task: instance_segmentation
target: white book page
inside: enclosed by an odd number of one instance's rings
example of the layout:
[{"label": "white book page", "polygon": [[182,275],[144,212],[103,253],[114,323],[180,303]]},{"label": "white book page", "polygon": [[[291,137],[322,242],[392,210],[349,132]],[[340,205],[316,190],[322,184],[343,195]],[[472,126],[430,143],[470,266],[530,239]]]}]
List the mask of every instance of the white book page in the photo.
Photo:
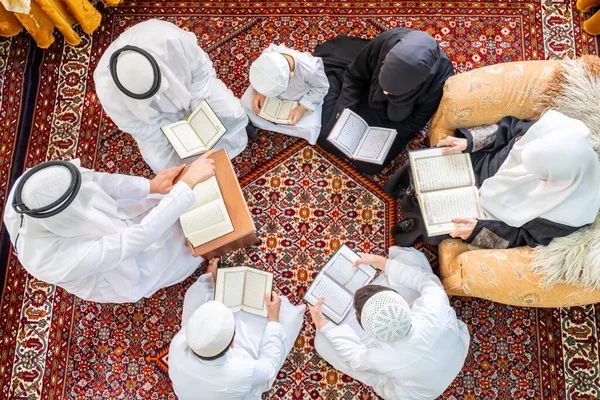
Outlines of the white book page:
[{"label": "white book page", "polygon": [[464,186],[471,186],[475,185],[474,173],[469,154],[441,155],[441,149],[432,149],[422,151],[410,152],[411,163],[416,186],[419,192],[424,192]]},{"label": "white book page", "polygon": [[161,128],[161,129],[181,159],[185,158],[205,152],[207,149],[194,130],[188,123],[187,121],[180,121],[173,124],[167,125]]},{"label": "white book page", "polygon": [[291,112],[294,108],[298,106],[299,103],[295,101],[291,101],[287,100],[281,102],[281,105],[277,114],[277,119],[280,120],[285,121],[289,120],[289,116]]},{"label": "white book page", "polygon": [[478,218],[482,217],[481,211],[479,207],[479,196],[477,188],[472,186],[441,191],[428,192],[420,194],[420,200],[428,234],[432,236],[449,233],[456,229],[455,225],[450,221],[454,218]]},{"label": "white book page", "polygon": [[233,231],[233,226],[229,217],[224,201],[219,199],[185,213],[180,218],[180,222],[185,235],[195,248],[199,246]]},{"label": "white book page", "polygon": [[196,199],[195,203],[185,212],[188,212],[196,208],[200,207],[218,199],[222,199],[222,194],[221,194],[217,179],[213,176],[207,180],[196,185],[193,190]]},{"label": "white book page", "polygon": [[370,127],[368,130],[356,152],[354,157],[356,160],[380,164],[382,165],[396,136],[396,131],[392,129],[375,127]]},{"label": "white book page", "polygon": [[272,288],[273,276],[269,273],[248,268],[246,272],[246,277],[244,289],[244,294],[242,310],[267,317],[267,311],[264,298],[265,294],[271,294]]},{"label": "white book page", "polygon": [[341,322],[352,305],[353,301],[353,295],[327,276],[323,274],[319,274],[307,292],[305,298],[309,303],[314,304],[323,296],[325,299],[323,309],[324,314],[334,322],[337,323]]},{"label": "white book page", "polygon": [[188,122],[195,131],[197,135],[204,144],[207,149],[212,148],[220,138],[224,135],[227,130],[218,117],[206,101],[203,101],[190,115],[188,118]]},{"label": "white book page", "polygon": [[362,139],[369,127],[367,123],[355,113],[348,109],[344,109],[330,133],[327,139],[331,142],[349,157],[353,157]]},{"label": "white book page", "polygon": [[244,292],[244,287],[247,267],[235,267],[233,268],[219,268],[217,272],[215,300],[220,301],[226,306],[235,311],[240,310],[243,302]]},{"label": "white book page", "polygon": [[278,98],[274,97],[266,97],[263,105],[260,111],[259,116],[268,120],[273,121],[277,119],[278,113],[279,107],[280,109],[281,102]]},{"label": "white book page", "polygon": [[[342,252],[338,252],[326,265],[322,272],[345,288],[353,294],[361,287],[365,285],[372,278],[362,269],[353,266],[353,260],[349,259],[347,254],[343,254]],[[358,257],[353,253],[357,259]]]}]

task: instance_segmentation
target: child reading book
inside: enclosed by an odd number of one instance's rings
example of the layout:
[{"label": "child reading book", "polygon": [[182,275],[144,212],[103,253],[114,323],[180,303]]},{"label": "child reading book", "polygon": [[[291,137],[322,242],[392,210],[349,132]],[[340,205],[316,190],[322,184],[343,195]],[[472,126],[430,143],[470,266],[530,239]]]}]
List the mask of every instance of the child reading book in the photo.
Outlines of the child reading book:
[{"label": "child reading book", "polygon": [[290,49],[283,45],[271,44],[251,65],[249,77],[251,85],[240,100],[254,127],[306,139],[310,144],[315,144],[318,137],[321,125],[321,111],[323,100],[328,91],[329,86],[321,59],[312,56],[311,54]]}]

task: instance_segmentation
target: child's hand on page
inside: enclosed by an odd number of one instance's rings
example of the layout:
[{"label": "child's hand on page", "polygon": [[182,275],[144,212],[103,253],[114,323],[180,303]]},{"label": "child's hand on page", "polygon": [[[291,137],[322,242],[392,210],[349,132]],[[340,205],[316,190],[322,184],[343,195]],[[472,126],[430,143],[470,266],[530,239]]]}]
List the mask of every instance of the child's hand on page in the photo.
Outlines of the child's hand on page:
[{"label": "child's hand on page", "polygon": [[290,112],[289,117],[289,124],[292,126],[296,125],[299,122],[303,115],[307,110],[303,105],[299,105],[296,107]]},{"label": "child's hand on page", "polygon": [[190,164],[189,169],[185,173],[180,180],[185,183],[193,189],[196,185],[200,183],[205,181],[211,177],[215,175],[215,169],[214,160],[208,157],[214,152],[211,150],[200,157]]},{"label": "child's hand on page", "polygon": [[257,93],[254,98],[253,101],[253,108],[256,114],[259,114],[261,109],[264,104],[266,97],[263,95],[259,93]]},{"label": "child's hand on page", "polygon": [[321,297],[314,306],[309,306],[309,310],[314,324],[317,330],[323,328],[328,322],[327,318],[323,315],[322,310],[322,306],[324,302],[325,298]]},{"label": "child's hand on page", "polygon": [[468,239],[471,235],[477,223],[477,219],[465,218],[453,218],[452,221],[457,227],[450,235],[451,237],[456,238],[460,238],[464,240]]},{"label": "child's hand on page", "polygon": [[455,154],[459,154],[463,152],[467,147],[468,143],[467,139],[463,138],[457,138],[452,136],[448,136],[438,142],[437,147],[446,147],[442,149],[442,154],[447,155]]},{"label": "child's hand on page", "polygon": [[359,252],[360,259],[356,260],[353,264],[356,268],[361,264],[365,264],[370,265],[379,270],[385,271],[385,267],[387,262],[387,258],[385,257],[372,254],[363,253]]},{"label": "child's hand on page", "polygon": [[269,322],[279,322],[279,318],[281,303],[281,299],[274,290],[271,295],[265,293],[265,300],[268,316]]}]

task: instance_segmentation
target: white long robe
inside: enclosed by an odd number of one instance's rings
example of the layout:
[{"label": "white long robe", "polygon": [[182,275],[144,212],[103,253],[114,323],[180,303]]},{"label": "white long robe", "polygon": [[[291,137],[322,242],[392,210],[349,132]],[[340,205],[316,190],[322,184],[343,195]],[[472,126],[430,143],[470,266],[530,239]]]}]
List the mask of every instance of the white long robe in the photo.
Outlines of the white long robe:
[{"label": "white long robe", "polygon": [[275,52],[291,55],[295,61],[294,74],[290,80],[287,88],[278,98],[285,100],[293,100],[297,101],[311,111],[307,111],[295,126],[291,126],[272,123],[258,116],[253,109],[253,100],[257,92],[250,86],[241,98],[242,104],[253,125],[258,128],[305,139],[312,145],[316,144],[321,126],[322,103],[329,88],[329,83],[325,73],[322,60],[307,53],[290,49],[283,45],[272,44],[262,52],[264,53]]},{"label": "white long robe", "polygon": [[318,353],[336,369],[374,388],[376,392],[386,400],[431,400],[441,395],[452,382],[461,370],[468,352],[470,337],[467,326],[458,319],[438,278],[434,275],[424,255],[413,248],[390,248],[390,258],[384,274],[373,283],[391,287],[403,295],[411,306],[413,325],[407,337],[395,343],[386,343],[376,340],[361,329],[356,319],[355,312],[351,311],[341,325],[337,326],[330,322],[316,333],[315,346]]},{"label": "white long robe", "polygon": [[204,274],[198,280],[186,293],[182,318],[182,329],[172,340],[169,352],[169,375],[173,383],[174,390],[180,400],[202,400],[260,399],[263,392],[267,391],[271,388],[277,373],[281,368],[297,337],[302,325],[305,306],[293,306],[283,295],[280,314],[280,323],[268,322],[266,318],[240,311],[235,313],[236,329],[234,348],[229,350],[222,358],[212,361],[201,361],[189,348],[186,343],[185,326],[191,315],[198,307],[214,298],[214,281],[211,274]]},{"label": "white long robe", "polygon": [[[4,218],[13,246],[18,233],[20,233],[17,245],[18,257],[25,268],[31,275],[45,282],[59,286],[84,300],[107,303],[135,302],[144,297],[148,297],[161,288],[176,284],[191,275],[203,260],[192,256],[178,221],[179,216],[194,203],[195,197],[190,187],[181,182],[176,184],[169,194],[163,196],[149,195],[149,180],[139,177],[101,173],[81,168],[83,183],[78,195],[71,205],[55,216],[43,219],[24,217],[24,224],[20,229],[20,217],[9,205],[6,209]],[[9,195],[7,204],[11,204],[15,189]]]},{"label": "white long robe", "polygon": [[[198,46],[196,37],[193,33],[185,31],[168,22],[156,20],[148,20],[129,28],[112,43],[103,54],[94,73],[94,81],[98,98],[105,112],[121,130],[132,135],[139,147],[144,159],[155,172],[174,166],[192,162],[197,156],[181,160],[160,129],[162,126],[182,120],[204,100],[208,102],[228,130],[214,147],[215,151],[225,147],[231,159],[241,153],[246,146],[248,138],[245,129],[248,121],[240,102],[217,76],[213,65],[207,54]],[[161,88],[152,98],[145,100],[138,100],[130,98],[121,92],[114,83],[109,70],[110,58],[113,52],[127,45],[137,46],[149,52],[158,62],[162,76]]]}]

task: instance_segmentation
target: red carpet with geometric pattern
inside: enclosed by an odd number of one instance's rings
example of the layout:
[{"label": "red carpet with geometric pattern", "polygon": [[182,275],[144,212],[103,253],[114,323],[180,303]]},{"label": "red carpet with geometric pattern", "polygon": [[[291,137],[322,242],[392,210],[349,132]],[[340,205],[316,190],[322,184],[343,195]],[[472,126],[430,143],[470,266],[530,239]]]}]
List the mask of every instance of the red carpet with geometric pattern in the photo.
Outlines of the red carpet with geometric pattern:
[{"label": "red carpet with geometric pattern", "polygon": [[[4,205],[10,184],[23,170],[46,160],[80,158],[83,166],[102,171],[151,176],[131,137],[120,132],[103,112],[94,91],[92,72],[107,46],[128,27],[149,18],[162,18],[195,33],[214,63],[218,76],[240,97],[247,85],[249,65],[270,42],[284,43],[301,51],[312,51],[316,45],[340,33],[368,38],[393,27],[402,26],[425,30],[438,40],[459,72],[499,62],[556,58],[565,59],[598,52],[596,41],[580,29],[584,18],[569,1],[457,2],[285,2],[226,1],[222,2],[126,2],[118,8],[103,10],[103,25],[92,35],[82,34],[82,44],[73,48],[59,40],[44,52],[34,49],[25,33],[10,39],[0,38],[0,204]],[[86,302],[31,277],[23,269],[7,244],[8,236],[3,229],[0,262],[6,268],[0,311],[0,399],[175,399],[167,373],[169,341],[179,329],[184,293],[201,271],[183,283],[157,292],[153,297],[134,304],[109,305]],[[321,266],[343,242],[364,251],[382,254],[393,244],[388,232],[398,217],[397,203],[382,192],[382,183],[406,158],[405,152],[378,177],[363,176],[346,163],[301,140],[263,132],[259,143],[253,143],[233,162],[258,229],[260,244],[226,256],[224,266],[249,265],[274,272],[277,289],[297,305]],[[470,353],[462,371],[442,399],[596,399],[600,397],[599,306],[547,309],[509,307],[478,299],[451,298],[451,303],[472,333]],[[313,349],[314,329],[306,313],[304,328],[267,399],[375,399],[372,390],[329,367]],[[436,248],[418,245],[434,266],[437,270]],[[421,148],[427,143],[424,132],[412,141],[410,148]]]}]

